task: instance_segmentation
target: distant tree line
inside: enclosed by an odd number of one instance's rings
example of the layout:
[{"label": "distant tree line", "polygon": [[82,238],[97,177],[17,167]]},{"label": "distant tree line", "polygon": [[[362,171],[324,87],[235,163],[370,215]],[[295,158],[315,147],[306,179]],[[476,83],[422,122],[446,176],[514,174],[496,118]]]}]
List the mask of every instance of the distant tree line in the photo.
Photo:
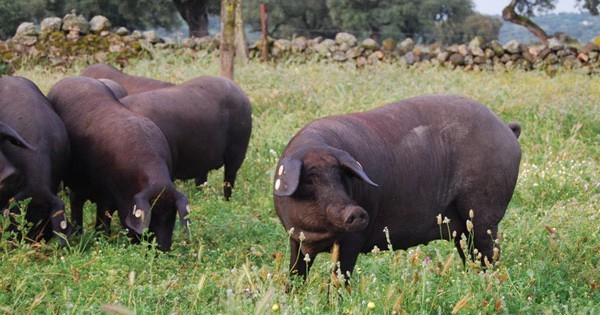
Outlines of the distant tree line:
[{"label": "distant tree line", "polygon": [[[502,23],[498,18],[482,15],[473,11],[472,0],[306,0],[300,1],[278,0],[243,0],[244,20],[256,30],[260,30],[260,2],[268,4],[269,34],[274,37],[289,37],[297,35],[333,37],[339,31],[351,32],[360,37],[371,37],[378,40],[388,37],[399,39],[410,37],[418,41],[426,43],[435,41],[448,42],[462,42],[478,35],[482,36],[487,40],[496,39]],[[100,14],[105,16],[116,26],[125,26],[132,29],[151,29],[160,27],[170,30],[179,29],[186,22],[191,36],[199,37],[208,35],[208,15],[219,15],[220,7],[220,0],[32,0],[26,1],[0,0],[0,37],[5,38],[12,35],[21,22],[29,21],[38,22],[49,16],[63,16],[73,10],[87,18]]]},{"label": "distant tree line", "polygon": [[258,8],[261,2],[267,3],[269,34],[275,37],[290,37],[295,35],[332,37],[339,31],[349,32],[359,37],[370,37],[377,40],[388,37],[399,39],[410,37],[419,42],[428,43],[436,41],[447,42],[463,42],[479,35],[487,40],[496,39],[502,23],[498,18],[482,15],[473,10],[472,0],[308,0],[300,1],[278,0],[244,0],[243,4],[246,22],[258,30],[260,25]]}]

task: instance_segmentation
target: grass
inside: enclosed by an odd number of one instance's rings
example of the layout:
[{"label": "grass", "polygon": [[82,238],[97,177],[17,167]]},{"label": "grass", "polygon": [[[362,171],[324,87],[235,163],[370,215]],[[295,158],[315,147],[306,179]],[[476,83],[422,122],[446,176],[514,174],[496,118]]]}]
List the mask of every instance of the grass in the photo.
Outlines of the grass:
[{"label": "grass", "polygon": [[[254,128],[246,160],[240,172],[232,200],[225,203],[221,194],[222,171],[214,171],[201,194],[189,183],[178,182],[178,187],[188,195],[192,209],[192,231],[191,238],[177,225],[172,252],[160,253],[151,244],[130,245],[118,225],[113,226],[113,234],[109,236],[93,233],[93,211],[88,204],[85,218],[86,232],[61,249],[55,241],[46,244],[8,243],[5,234],[0,242],[0,314],[80,314],[105,312],[119,314],[447,314],[600,314],[599,274],[600,246],[600,169],[598,165],[600,141],[600,79],[571,72],[559,72],[552,78],[541,72],[467,72],[435,68],[407,69],[397,65],[384,64],[359,70],[349,65],[321,64],[298,65],[293,63],[274,65],[253,62],[236,68],[236,80],[252,99]],[[286,293],[289,252],[286,233],[273,210],[271,191],[273,172],[279,156],[290,137],[310,120],[327,115],[365,110],[407,97],[432,93],[456,93],[471,97],[487,105],[505,121],[518,120],[523,128],[520,140],[523,152],[521,172],[515,194],[500,228],[501,261],[485,272],[476,266],[463,266],[450,242],[439,241],[402,251],[382,251],[360,256],[353,277],[352,294],[340,288],[329,294],[329,254],[320,254],[306,283]],[[202,55],[161,55],[150,61],[140,61],[127,66],[126,72],[180,83],[198,75],[219,75],[218,60]],[[45,93],[60,79],[81,72],[82,66],[64,72],[36,67],[22,70],[16,74],[31,78]]]}]

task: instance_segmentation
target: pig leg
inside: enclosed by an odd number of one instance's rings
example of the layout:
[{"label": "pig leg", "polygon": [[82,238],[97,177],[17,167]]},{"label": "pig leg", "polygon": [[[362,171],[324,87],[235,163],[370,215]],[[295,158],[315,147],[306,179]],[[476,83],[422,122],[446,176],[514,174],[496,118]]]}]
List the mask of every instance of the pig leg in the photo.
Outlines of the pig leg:
[{"label": "pig leg", "polygon": [[310,261],[307,263],[305,260],[305,255],[301,252],[300,247],[300,243],[290,238],[290,275],[295,276],[300,276],[304,280],[306,280],[307,275],[312,265],[313,261],[315,257],[310,257]]},{"label": "pig leg", "polygon": [[202,187],[207,181],[208,173],[203,173],[202,175],[197,177],[193,180],[195,180],[196,189],[197,188],[199,192],[202,192]]},{"label": "pig leg", "polygon": [[241,166],[245,157],[246,147],[241,145],[230,145],[227,149],[224,156],[224,173],[223,192],[225,200],[229,201],[231,197],[233,188],[235,183],[236,177],[237,172]]},{"label": "pig leg", "polygon": [[[473,260],[481,260],[482,266],[486,265],[486,259],[491,264],[495,258],[496,260],[498,255],[494,255],[494,248],[499,246],[494,242],[497,236],[498,225],[506,210],[506,206],[500,206],[491,204],[492,202],[498,204],[498,199],[491,195],[483,194],[480,196],[472,195],[469,200],[460,204],[458,208],[458,211],[464,223],[464,230],[467,237],[467,245]],[[478,255],[475,250],[482,255],[478,257]],[[461,238],[459,234],[456,238]]]},{"label": "pig leg", "polygon": [[83,207],[86,200],[71,190],[69,196],[71,207],[71,217],[73,222],[74,228],[74,232],[77,233],[82,232],[83,228]]},{"label": "pig leg", "polygon": [[359,254],[364,242],[363,238],[357,235],[349,234],[340,243],[339,264],[340,262],[340,273],[344,276],[346,280],[349,280],[352,272],[354,268]]},{"label": "pig leg", "polygon": [[106,234],[110,234],[110,228],[112,220],[112,212],[109,206],[105,202],[99,201],[101,202],[97,202],[96,213],[96,220],[95,227],[97,231],[102,231]]}]

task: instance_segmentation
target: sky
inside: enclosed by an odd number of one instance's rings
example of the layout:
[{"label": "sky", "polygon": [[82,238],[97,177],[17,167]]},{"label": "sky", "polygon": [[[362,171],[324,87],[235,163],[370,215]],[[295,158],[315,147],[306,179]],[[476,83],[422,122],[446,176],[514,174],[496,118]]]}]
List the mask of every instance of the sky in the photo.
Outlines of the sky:
[{"label": "sky", "polygon": [[[484,14],[491,15],[501,15],[502,9],[511,2],[508,0],[473,0],[474,6],[475,4],[474,10]],[[580,12],[576,7],[575,9],[576,0],[558,0],[556,4],[556,9],[551,13],[570,12]]]}]

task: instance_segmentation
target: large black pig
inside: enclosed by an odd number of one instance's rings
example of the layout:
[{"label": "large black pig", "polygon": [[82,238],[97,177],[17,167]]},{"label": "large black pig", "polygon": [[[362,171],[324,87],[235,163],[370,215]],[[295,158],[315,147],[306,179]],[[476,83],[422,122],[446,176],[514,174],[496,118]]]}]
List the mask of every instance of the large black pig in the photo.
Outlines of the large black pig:
[{"label": "large black pig", "polygon": [[121,85],[126,90],[128,94],[133,94],[146,91],[167,87],[173,86],[173,83],[162,81],[155,79],[132,75],[127,74],[107,64],[99,63],[98,64],[94,64],[86,68],[81,74],[83,76],[99,79],[106,78],[104,79],[109,79]]},{"label": "large black pig", "polygon": [[[66,130],[62,122],[53,110],[48,100],[34,83],[24,77],[1,77],[0,82],[0,122],[12,127],[24,140],[10,143],[4,140],[0,146],[2,156],[10,163],[9,167],[14,169],[10,176],[1,178],[0,199],[0,209],[6,209],[12,197],[16,202],[31,198],[25,212],[26,219],[34,225],[27,236],[32,240],[50,239],[55,233],[70,234],[71,230],[64,212],[64,204],[57,194],[60,188],[60,183],[69,162],[69,144]],[[13,144],[18,142],[27,143],[28,151]],[[19,211],[14,206],[11,211]]]},{"label": "large black pig", "polygon": [[[451,239],[447,228],[438,226],[438,215],[449,219],[450,231],[456,231],[455,245],[464,261],[465,255],[460,245],[460,235],[472,233],[475,248],[482,254],[481,259],[492,261],[499,222],[503,217],[514,190],[518,174],[521,152],[517,140],[521,129],[517,123],[505,124],[485,106],[467,98],[453,95],[434,95],[411,98],[362,113],[333,116],[313,121],[292,138],[282,154],[274,179],[274,201],[275,209],[286,229],[292,232],[290,238],[291,252],[290,271],[305,277],[310,264],[318,253],[330,250],[335,242],[339,242],[339,259],[341,272],[345,275],[352,272],[359,253],[371,251],[374,247],[387,248],[386,226],[393,249],[404,249],[440,238]],[[305,254],[311,258],[308,265],[304,259]]]},{"label": "large black pig", "polygon": [[81,227],[83,203],[88,199],[97,204],[97,228],[109,229],[111,213],[117,209],[122,225],[137,233],[131,236],[138,237],[146,227],[153,233],[161,250],[166,251],[170,249],[177,211],[183,224],[187,227],[188,201],[184,194],[176,190],[171,180],[171,157],[168,144],[160,129],[150,120],[129,110],[120,103],[108,87],[100,81],[88,77],[76,76],[59,81],[49,92],[48,97],[67,128],[72,148],[72,162],[64,182],[71,190],[71,201],[73,221]]},{"label": "large black pig", "polygon": [[170,146],[174,167],[174,176],[179,179],[195,178],[197,186],[204,183],[210,170],[217,169],[224,165],[224,194],[226,201],[230,198],[235,181],[237,172],[242,165],[250,138],[252,125],[250,101],[241,88],[231,80],[222,77],[204,76],[195,78],[175,86],[129,95],[121,99],[121,102],[131,110],[149,118],[156,123],[165,135]]}]

